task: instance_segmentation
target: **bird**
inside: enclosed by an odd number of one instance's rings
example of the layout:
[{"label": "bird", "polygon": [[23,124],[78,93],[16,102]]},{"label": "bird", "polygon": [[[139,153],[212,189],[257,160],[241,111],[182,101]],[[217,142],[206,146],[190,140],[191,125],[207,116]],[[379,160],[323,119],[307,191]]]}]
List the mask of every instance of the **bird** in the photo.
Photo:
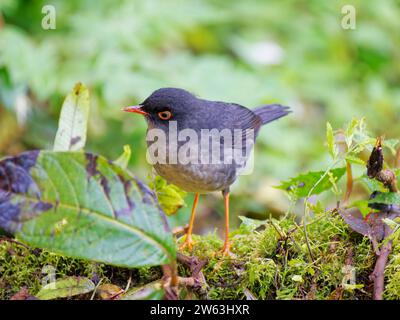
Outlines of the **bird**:
[{"label": "bird", "polygon": [[[140,104],[123,108],[122,111],[144,115],[147,123],[147,143],[148,153],[153,148],[157,140],[160,147],[150,159],[157,173],[169,183],[176,185],[181,189],[195,194],[188,228],[183,242],[179,249],[192,250],[194,243],[192,235],[195,216],[200,195],[216,191],[221,191],[224,199],[225,232],[224,244],[221,251],[224,256],[231,255],[231,245],[229,237],[229,205],[230,187],[245,168],[260,128],[264,125],[287,115],[291,112],[290,108],[279,104],[264,105],[251,109],[245,107],[239,104],[201,99],[188,91],[178,88],[160,88],[154,92]],[[202,140],[203,132],[215,132]],[[184,132],[185,139],[176,139]],[[161,136],[155,139],[155,133]],[[166,145],[162,148],[161,142]]]}]

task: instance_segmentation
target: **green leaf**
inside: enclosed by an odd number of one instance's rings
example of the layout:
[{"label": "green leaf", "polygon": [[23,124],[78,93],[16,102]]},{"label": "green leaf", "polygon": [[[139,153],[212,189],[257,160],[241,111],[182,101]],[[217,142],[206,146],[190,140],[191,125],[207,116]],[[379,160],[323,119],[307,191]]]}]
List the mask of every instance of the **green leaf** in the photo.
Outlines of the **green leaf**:
[{"label": "green leaf", "polygon": [[120,166],[121,168],[126,169],[130,160],[131,156],[131,149],[129,145],[125,145],[124,144],[123,153],[118,159],[114,161],[115,164]]},{"label": "green leaf", "polygon": [[366,188],[369,193],[371,193],[375,191],[385,192],[387,190],[383,185],[383,184],[375,179],[371,179],[365,174],[363,174],[360,178],[362,183]]},{"label": "green leaf", "polygon": [[349,162],[353,164],[361,165],[364,166],[366,165],[365,161],[354,155],[350,154],[349,154],[347,155],[346,155],[345,159]]},{"label": "green leaf", "polygon": [[338,154],[338,150],[335,144],[335,140],[333,130],[331,124],[328,122],[327,121],[326,128],[326,136],[329,153],[330,153],[332,158],[335,159],[336,159]]},{"label": "green leaf", "polygon": [[366,216],[371,212],[371,208],[368,205],[368,200],[359,200],[354,202],[349,205],[349,208],[353,208],[354,207],[358,208],[364,218]]},{"label": "green leaf", "polygon": [[400,208],[400,193],[390,192],[384,192],[377,194],[374,198],[369,200],[369,206],[373,208],[380,209],[385,208],[389,206],[395,206],[399,208]]},{"label": "green leaf", "polygon": [[83,277],[68,277],[63,279],[52,282],[44,286],[40,290],[36,295],[36,297],[42,300],[48,300],[60,298],[64,298],[71,297],[77,295],[88,293],[95,289],[95,285],[90,279]]},{"label": "green leaf", "polygon": [[47,249],[68,256],[88,259],[120,266],[133,267],[167,264],[175,258],[175,244],[164,215],[159,206],[153,191],[132,175],[101,156],[79,152],[70,152],[32,151],[0,161],[0,227],[33,246]]},{"label": "green leaf", "polygon": [[267,220],[259,220],[248,218],[244,216],[239,216],[239,218],[242,222],[240,226],[240,229],[247,232],[252,232],[258,228],[259,227],[266,224],[267,222]]},{"label": "green leaf", "polygon": [[86,135],[90,104],[89,97],[89,90],[82,84],[77,82],[72,92],[70,92],[64,101],[60,115],[58,129],[54,144],[54,151],[76,151],[84,148],[86,141]]},{"label": "green leaf", "polygon": [[362,284],[351,284],[343,283],[342,285],[344,290],[347,291],[352,292],[356,290],[360,290],[363,289],[364,285]]},{"label": "green leaf", "polygon": [[340,179],[346,172],[346,168],[335,168],[330,171],[331,176],[324,171],[312,172],[305,173],[291,179],[287,181],[281,182],[281,185],[276,188],[282,189],[299,198],[304,197],[315,194],[318,194],[333,187],[331,179],[333,178],[337,184]]},{"label": "green leaf", "polygon": [[179,209],[185,205],[184,197],[186,196],[186,192],[185,192],[176,186],[171,184],[167,184],[166,180],[159,176],[158,175],[150,185],[151,188],[155,190],[159,202],[161,206],[165,213],[169,216],[175,214]]},{"label": "green leaf", "polygon": [[161,281],[155,281],[140,287],[131,289],[128,292],[121,296],[121,300],[161,300],[164,296],[164,292]]},{"label": "green leaf", "polygon": [[397,139],[388,139],[383,141],[383,147],[387,147],[391,152],[393,156],[394,155],[396,154],[396,148],[400,141]]},{"label": "green leaf", "polygon": [[[366,139],[359,142],[357,144],[352,150],[353,153],[356,154],[360,153],[366,149],[368,150],[372,150],[372,146],[373,146],[376,140],[373,138],[366,138]],[[368,146],[370,146],[370,149],[368,149]]]},{"label": "green leaf", "polygon": [[345,137],[346,143],[348,148],[350,148],[353,141],[353,137],[355,133],[357,127],[362,127],[363,121],[363,119],[360,120],[358,119],[353,118],[350,123],[346,129],[345,133]]}]

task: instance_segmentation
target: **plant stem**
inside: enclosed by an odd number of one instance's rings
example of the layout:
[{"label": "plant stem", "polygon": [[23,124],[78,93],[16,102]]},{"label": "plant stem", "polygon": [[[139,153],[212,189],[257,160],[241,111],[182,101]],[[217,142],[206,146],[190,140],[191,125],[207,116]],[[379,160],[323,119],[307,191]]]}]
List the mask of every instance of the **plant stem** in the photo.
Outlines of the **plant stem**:
[{"label": "plant stem", "polygon": [[344,203],[347,203],[349,199],[353,189],[353,183],[352,168],[350,162],[346,160],[346,166],[347,178],[346,191],[345,196],[343,200]]},{"label": "plant stem", "polygon": [[384,276],[385,276],[384,272],[388,259],[389,255],[392,250],[392,240],[390,240],[381,247],[380,253],[376,262],[374,270],[370,276],[370,279],[374,282],[373,297],[374,300],[383,300],[384,284]]}]

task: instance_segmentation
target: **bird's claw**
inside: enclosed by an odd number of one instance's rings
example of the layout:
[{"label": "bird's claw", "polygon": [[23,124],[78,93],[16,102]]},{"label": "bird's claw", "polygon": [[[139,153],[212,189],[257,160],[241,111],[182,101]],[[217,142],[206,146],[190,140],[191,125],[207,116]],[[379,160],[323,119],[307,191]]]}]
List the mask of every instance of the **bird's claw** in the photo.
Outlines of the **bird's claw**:
[{"label": "bird's claw", "polygon": [[220,252],[220,253],[222,256],[223,257],[230,257],[230,258],[234,257],[234,255],[230,250],[230,245],[229,243],[225,243],[223,247]]}]

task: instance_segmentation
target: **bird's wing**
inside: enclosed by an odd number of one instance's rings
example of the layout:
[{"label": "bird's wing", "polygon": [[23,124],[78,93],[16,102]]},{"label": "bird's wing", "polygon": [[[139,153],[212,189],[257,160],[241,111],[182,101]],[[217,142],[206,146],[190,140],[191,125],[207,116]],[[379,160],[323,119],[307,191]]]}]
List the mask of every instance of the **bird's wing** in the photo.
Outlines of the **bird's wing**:
[{"label": "bird's wing", "polygon": [[233,130],[234,129],[243,129],[241,130],[252,129],[257,132],[262,124],[262,119],[251,110],[241,105],[233,103],[229,103],[213,101],[208,101],[209,103],[208,108],[212,108],[214,109],[210,116],[218,115],[218,119],[213,119],[208,122],[217,123],[220,130],[225,128]]},{"label": "bird's wing", "polygon": [[[238,166],[242,168],[245,164],[245,161],[249,156],[255,142],[256,137],[262,124],[262,119],[249,109],[238,104],[220,102],[215,107],[220,110],[218,121],[220,129],[228,129],[232,130],[233,151],[233,155]],[[227,147],[225,143],[221,142],[222,148],[226,149]],[[240,131],[234,131],[238,129]]]},{"label": "bird's wing", "polygon": [[[233,135],[241,134],[241,138],[242,146],[246,146],[246,142],[252,141],[254,143],[256,137],[262,124],[262,119],[251,110],[239,104],[215,101],[201,100],[204,102],[203,107],[203,115],[201,127],[206,128],[215,128],[219,130],[230,129]],[[241,130],[241,132],[235,132],[235,128]],[[235,139],[234,135],[232,138]]]}]

